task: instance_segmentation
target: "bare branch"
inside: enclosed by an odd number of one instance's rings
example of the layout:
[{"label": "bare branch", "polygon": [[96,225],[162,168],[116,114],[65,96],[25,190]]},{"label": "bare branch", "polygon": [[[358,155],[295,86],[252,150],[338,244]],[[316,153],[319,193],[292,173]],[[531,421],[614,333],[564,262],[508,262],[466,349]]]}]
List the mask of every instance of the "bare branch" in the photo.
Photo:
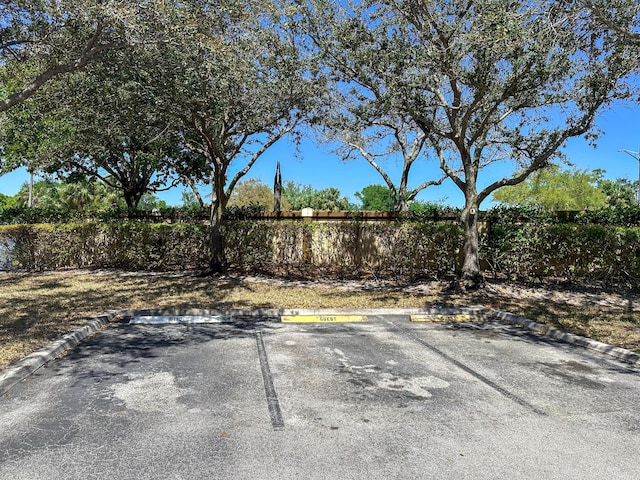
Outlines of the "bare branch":
[{"label": "bare branch", "polygon": [[278,132],[270,137],[268,141],[264,143],[260,149],[255,153],[253,155],[244,168],[237,172],[229,184],[226,194],[227,198],[231,193],[240,179],[248,172],[258,159],[263,154],[276,142],[295,128],[295,124],[287,124]]}]

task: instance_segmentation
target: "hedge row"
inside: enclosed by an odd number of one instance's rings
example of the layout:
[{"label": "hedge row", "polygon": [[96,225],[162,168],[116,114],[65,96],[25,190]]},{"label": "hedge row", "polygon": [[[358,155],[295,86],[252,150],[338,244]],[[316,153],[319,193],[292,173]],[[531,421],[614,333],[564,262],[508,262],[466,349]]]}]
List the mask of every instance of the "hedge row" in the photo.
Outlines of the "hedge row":
[{"label": "hedge row", "polygon": [[[412,223],[403,222],[375,223],[352,221],[324,223],[257,221],[226,221],[224,228],[226,262],[232,268],[243,272],[312,275],[320,273],[350,277],[375,276],[413,278],[423,277],[444,278],[455,273],[463,238],[462,228],[454,222],[434,222]],[[149,270],[193,269],[206,268],[209,255],[206,224],[200,223],[179,223],[173,224],[125,221],[43,225],[20,225],[0,226],[0,270],[46,270],[68,268],[113,268]],[[525,281],[559,279],[578,284],[597,284],[638,289],[640,282],[640,227],[567,224],[534,225],[493,221],[482,237],[481,260],[483,265],[498,274]]]},{"label": "hedge row", "polygon": [[606,208],[582,211],[551,211],[534,207],[510,207],[498,206],[482,213],[481,220],[490,223],[524,223],[537,225],[562,224],[599,225],[623,226],[627,227],[640,226],[640,206],[635,206],[619,208]]},{"label": "hedge row", "polygon": [[[13,207],[0,209],[0,225],[41,224],[92,222],[116,222],[136,220],[154,223],[167,221],[172,222],[185,222],[189,223],[208,220],[210,216],[209,208],[201,208],[169,207],[149,211],[120,208],[101,211],[82,211],[75,209],[53,206],[48,207]],[[225,213],[225,218],[232,219],[244,219],[257,216],[264,212],[264,207],[257,206],[237,207],[231,206]]]},{"label": "hedge row", "polygon": [[493,224],[483,245],[482,252],[483,256],[495,272],[503,274],[515,279],[527,281],[553,278],[563,280],[573,284],[620,286],[636,289],[640,287],[640,227],[620,227],[614,226],[571,224],[555,224],[542,226],[510,224]]},{"label": "hedge row", "polygon": [[[250,272],[297,274],[310,274],[317,271],[354,277],[366,274],[414,276],[419,275],[443,276],[454,272],[457,252],[461,237],[461,228],[451,223],[405,224],[371,224],[353,222],[318,224],[297,222],[229,221],[224,225],[225,257],[230,268]],[[91,223],[0,226],[0,270],[45,270],[69,268],[112,268],[158,270],[206,268],[208,258],[207,227],[200,223],[154,224],[146,222]]]},{"label": "hedge row", "polygon": [[150,270],[156,270],[176,268],[197,268],[207,260],[206,241],[206,227],[201,224],[156,224],[136,222],[120,222],[118,223],[94,223],[0,226],[0,267],[9,270],[47,270],[67,268],[116,268]]},{"label": "hedge row", "polygon": [[[115,209],[103,211],[86,211],[57,207],[13,207],[0,210],[0,225],[95,222],[147,221],[151,223],[166,222],[183,222],[190,223],[209,220],[209,208],[198,209],[171,207],[146,211],[123,209]],[[640,206],[620,208],[606,208],[597,210],[554,212],[534,207],[507,207],[497,206],[481,213],[479,220],[490,223],[528,223],[540,225],[568,223],[628,226],[640,226]],[[415,212],[411,211],[398,214],[388,212],[392,218],[395,214],[398,220],[410,223],[419,223],[456,220],[460,215],[460,209],[436,205],[431,205],[423,210]],[[264,220],[265,208],[260,205],[227,207],[224,216],[226,220]],[[358,219],[363,211],[343,212],[346,218]]]}]

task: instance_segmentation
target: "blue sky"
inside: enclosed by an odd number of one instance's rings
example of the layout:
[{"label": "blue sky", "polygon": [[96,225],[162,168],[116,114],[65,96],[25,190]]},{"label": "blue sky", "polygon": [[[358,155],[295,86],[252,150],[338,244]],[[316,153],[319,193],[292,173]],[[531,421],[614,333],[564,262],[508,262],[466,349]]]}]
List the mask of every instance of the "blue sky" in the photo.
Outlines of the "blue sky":
[{"label": "blue sky", "polygon": [[[312,140],[306,140],[302,143],[299,154],[295,156],[295,147],[283,138],[263,155],[244,178],[258,178],[268,185],[272,185],[277,160],[281,162],[283,182],[291,181],[312,186],[317,189],[336,187],[352,201],[356,202],[355,193],[372,184],[383,184],[382,177],[363,159],[345,162],[331,152],[328,146],[318,145]],[[576,168],[592,170],[598,168],[606,170],[606,179],[627,178],[633,181],[638,180],[638,162],[629,155],[618,151],[623,148],[636,152],[640,151],[640,105],[616,105],[603,113],[596,124],[603,132],[597,143],[597,148],[592,147],[582,138],[571,139],[563,151]],[[458,207],[463,205],[463,196],[451,180],[447,180],[441,186],[428,188],[418,196],[419,200],[439,202]],[[410,186],[415,186],[428,179],[439,178],[440,171],[435,160],[426,160],[415,163],[410,178]],[[29,176],[23,168],[0,177],[0,194],[14,195]],[[479,186],[485,185],[511,171],[512,164],[494,165],[491,170],[480,174]],[[181,189],[174,189],[160,194],[158,196],[170,204],[179,205],[181,200]],[[401,165],[392,160],[384,164],[394,181],[399,181]],[[486,208],[491,206],[487,200],[481,207]],[[208,186],[203,191],[208,192]]]}]

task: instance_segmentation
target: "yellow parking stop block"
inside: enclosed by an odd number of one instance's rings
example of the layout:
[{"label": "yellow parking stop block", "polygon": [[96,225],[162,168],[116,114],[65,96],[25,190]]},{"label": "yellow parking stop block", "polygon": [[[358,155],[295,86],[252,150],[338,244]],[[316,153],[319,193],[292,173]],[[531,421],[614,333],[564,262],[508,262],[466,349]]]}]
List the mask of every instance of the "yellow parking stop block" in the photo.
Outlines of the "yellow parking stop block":
[{"label": "yellow parking stop block", "polygon": [[286,323],[338,323],[361,322],[367,322],[367,317],[363,315],[289,315],[287,316],[281,316],[281,322]]},{"label": "yellow parking stop block", "polygon": [[412,322],[454,322],[473,321],[478,320],[479,316],[471,314],[418,314],[409,316]]}]

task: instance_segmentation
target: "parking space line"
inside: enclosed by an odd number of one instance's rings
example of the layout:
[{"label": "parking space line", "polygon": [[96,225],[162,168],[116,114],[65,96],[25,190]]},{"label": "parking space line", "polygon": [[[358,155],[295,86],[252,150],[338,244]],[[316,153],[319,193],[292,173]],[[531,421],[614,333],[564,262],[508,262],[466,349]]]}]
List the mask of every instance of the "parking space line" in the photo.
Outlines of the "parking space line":
[{"label": "parking space line", "polygon": [[284,430],[284,423],[278,399],[269,365],[261,331],[256,333],[256,337],[258,352],[266,395],[268,407],[272,425],[274,430]]},{"label": "parking space line", "polygon": [[391,326],[398,332],[404,336],[414,341],[445,359],[490,387],[511,400],[541,416],[548,416],[548,414],[500,386],[491,380],[450,356],[422,339],[412,331],[406,328],[391,322],[386,323]]},{"label": "parking space line", "polygon": [[414,314],[410,315],[410,321],[415,322],[427,322],[431,323],[438,322],[450,322],[454,321],[458,322],[463,321],[469,322],[476,321],[480,316],[476,314],[444,313],[429,313],[427,314]]}]

